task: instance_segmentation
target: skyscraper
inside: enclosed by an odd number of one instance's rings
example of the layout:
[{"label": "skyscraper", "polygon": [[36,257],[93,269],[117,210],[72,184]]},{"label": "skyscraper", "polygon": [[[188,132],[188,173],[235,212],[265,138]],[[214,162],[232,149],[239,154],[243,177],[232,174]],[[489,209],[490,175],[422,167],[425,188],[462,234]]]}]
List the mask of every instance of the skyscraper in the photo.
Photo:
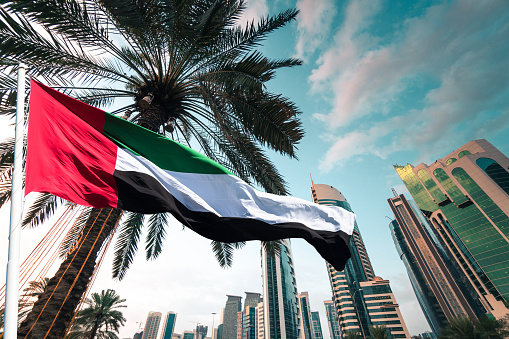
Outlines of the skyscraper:
[{"label": "skyscraper", "polygon": [[[372,280],[361,282],[359,291],[362,299],[370,326],[386,326],[390,332],[392,338],[406,338],[410,339],[410,335],[407,328],[395,298],[388,281],[376,276]],[[368,332],[362,332],[362,335],[366,338],[371,338],[370,333]]]},{"label": "skyscraper", "polygon": [[403,194],[387,200],[395,216],[395,220],[390,223],[391,232],[398,252],[406,267],[412,286],[426,318],[433,332],[437,335],[448,323],[452,319],[458,317],[475,317],[476,306],[471,304],[470,297],[464,295],[465,291],[457,283],[437,247],[434,235],[428,222],[413,201],[409,203]]},{"label": "skyscraper", "polygon": [[329,329],[330,337],[332,339],[340,339],[342,338],[339,324],[338,319],[339,319],[336,310],[336,308],[333,301],[329,300],[330,301],[324,301],[324,304],[326,312],[326,316]]},{"label": "skyscraper", "polygon": [[267,254],[262,247],[262,265],[264,296],[264,317],[265,339],[297,339],[301,338],[299,323],[299,314],[298,295],[291,251],[290,239],[283,239],[280,254],[273,257]]},{"label": "skyscraper", "polygon": [[161,337],[160,339],[171,339],[173,336],[176,320],[177,314],[173,312],[168,312],[166,315],[163,325]]},{"label": "skyscraper", "polygon": [[238,296],[227,295],[227,301],[224,310],[223,316],[222,339],[237,339],[237,325],[238,317],[237,312],[241,311],[242,301],[241,303],[242,297]]},{"label": "skyscraper", "polygon": [[259,293],[246,292],[246,297],[244,303],[244,307],[242,311],[238,313],[237,332],[237,339],[253,339],[257,338],[258,329],[257,328],[257,319],[256,306],[260,303],[262,299]]},{"label": "skyscraper", "polygon": [[300,315],[302,335],[302,339],[314,339],[313,323],[312,322],[309,298],[308,292],[302,292],[297,296],[299,297],[300,309],[301,313]]},{"label": "skyscraper", "polygon": [[146,320],[145,325],[143,332],[142,339],[156,339],[162,314],[163,313],[157,312],[149,312]]},{"label": "skyscraper", "polygon": [[[394,298],[388,281],[374,275],[373,269],[357,224],[356,222],[349,246],[351,258],[346,265],[344,271],[338,272],[328,263],[326,263],[333,295],[332,296],[339,323],[339,331],[342,336],[348,331],[356,332],[366,338],[370,337],[370,326],[374,324],[386,325],[391,331],[392,338],[410,338],[409,334],[396,302],[392,302]],[[343,194],[330,185],[312,183],[311,192],[315,203],[332,206],[339,206],[353,212],[349,204]],[[374,298],[390,299],[390,307],[381,307],[385,302],[373,302]],[[328,310],[328,316],[333,313]],[[378,292],[381,296],[375,296]],[[332,333],[334,328],[330,327]]]},{"label": "skyscraper", "polygon": [[208,326],[201,325],[197,325],[195,331],[195,335],[194,339],[203,339],[206,337],[208,330]]},{"label": "skyscraper", "polygon": [[318,311],[313,311],[312,313],[311,311],[312,324],[314,336],[315,339],[323,339],[323,336],[321,324],[320,320],[319,313]]},{"label": "skyscraper", "polygon": [[509,313],[504,303],[509,297],[509,216],[509,159],[488,142],[483,139],[469,142],[442,159],[438,159],[431,165],[421,164],[416,167],[409,164],[405,166],[394,166],[399,175],[420,209],[431,222],[442,244],[452,256],[467,278],[487,311],[498,319]]},{"label": "skyscraper", "polygon": [[255,310],[256,324],[255,324],[257,336],[258,339],[265,339],[264,315],[264,308],[263,301],[256,306]]}]

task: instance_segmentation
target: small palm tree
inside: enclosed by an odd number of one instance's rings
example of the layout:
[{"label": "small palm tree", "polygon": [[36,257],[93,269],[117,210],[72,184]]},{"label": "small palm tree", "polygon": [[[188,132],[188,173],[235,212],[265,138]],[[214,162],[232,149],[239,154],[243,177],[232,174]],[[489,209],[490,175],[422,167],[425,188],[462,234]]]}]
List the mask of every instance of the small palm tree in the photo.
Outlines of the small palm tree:
[{"label": "small palm tree", "polygon": [[344,337],[346,339],[361,339],[360,333],[354,330],[347,330],[346,332],[345,330]]},{"label": "small palm tree", "polygon": [[459,338],[466,339],[487,339],[489,338],[486,332],[480,325],[478,321],[471,319],[467,317],[460,317],[450,320],[448,326],[442,330],[439,336],[440,339],[455,339]]},{"label": "small palm tree", "polygon": [[370,330],[373,338],[378,339],[389,339],[393,337],[390,335],[390,331],[386,326],[382,325],[378,326],[370,326]]},{"label": "small palm tree", "polygon": [[18,313],[18,318],[23,319],[33,307],[34,303],[38,300],[39,296],[43,294],[46,288],[49,281],[49,278],[46,277],[39,281],[31,281],[27,284],[30,285],[24,289],[23,288],[23,293],[20,297],[20,304],[21,308]]},{"label": "small palm tree", "polygon": [[70,332],[66,337],[68,339],[92,339],[96,338],[100,339],[104,338],[111,339],[118,338],[117,334],[121,326],[123,326],[126,320],[123,315],[118,309],[127,306],[121,304],[125,302],[125,299],[121,299],[119,295],[113,290],[109,289],[100,293],[92,293],[91,297],[84,300],[87,307],[79,311],[74,324]]}]

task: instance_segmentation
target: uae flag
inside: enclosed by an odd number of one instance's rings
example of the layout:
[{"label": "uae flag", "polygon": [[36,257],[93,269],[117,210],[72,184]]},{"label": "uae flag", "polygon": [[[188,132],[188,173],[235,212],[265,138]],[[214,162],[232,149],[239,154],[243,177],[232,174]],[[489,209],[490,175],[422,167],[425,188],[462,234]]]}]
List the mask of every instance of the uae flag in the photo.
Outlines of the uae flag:
[{"label": "uae flag", "polygon": [[256,190],[222,166],[196,151],[158,134],[77,100],[32,80],[31,87],[27,147],[25,195],[31,192],[43,192],[50,193],[78,204],[97,208],[110,207],[148,214],[169,212],[183,224],[206,238],[222,242],[237,242],[251,240],[268,241],[287,238],[303,238],[316,248],[320,255],[338,270],[342,270],[350,256],[348,246],[356,215],[339,207],[323,206],[297,198],[270,194]]}]

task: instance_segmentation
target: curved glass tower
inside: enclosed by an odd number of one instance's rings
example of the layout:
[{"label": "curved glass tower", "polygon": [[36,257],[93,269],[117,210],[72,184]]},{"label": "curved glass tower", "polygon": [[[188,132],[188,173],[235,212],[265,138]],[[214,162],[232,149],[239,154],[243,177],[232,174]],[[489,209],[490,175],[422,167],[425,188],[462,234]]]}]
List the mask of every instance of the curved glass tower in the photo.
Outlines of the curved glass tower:
[{"label": "curved glass tower", "polygon": [[420,164],[416,167],[409,164],[405,166],[394,165],[397,172],[422,212],[430,220],[441,243],[461,269],[487,312],[498,318],[502,318],[509,313],[507,302],[509,298],[509,228],[509,159],[484,139],[471,141],[443,158],[435,161],[432,165]]}]

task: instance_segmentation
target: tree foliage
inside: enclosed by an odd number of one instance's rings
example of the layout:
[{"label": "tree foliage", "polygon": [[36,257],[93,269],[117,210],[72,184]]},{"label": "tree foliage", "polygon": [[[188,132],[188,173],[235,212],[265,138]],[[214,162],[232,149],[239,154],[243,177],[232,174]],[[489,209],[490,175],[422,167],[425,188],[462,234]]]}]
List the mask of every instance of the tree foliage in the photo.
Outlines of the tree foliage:
[{"label": "tree foliage", "polygon": [[66,338],[69,339],[116,339],[120,328],[123,326],[126,320],[122,313],[119,309],[127,306],[123,305],[126,300],[121,298],[114,290],[109,289],[100,293],[92,293],[91,297],[85,300],[86,307],[78,313],[72,328]]}]

